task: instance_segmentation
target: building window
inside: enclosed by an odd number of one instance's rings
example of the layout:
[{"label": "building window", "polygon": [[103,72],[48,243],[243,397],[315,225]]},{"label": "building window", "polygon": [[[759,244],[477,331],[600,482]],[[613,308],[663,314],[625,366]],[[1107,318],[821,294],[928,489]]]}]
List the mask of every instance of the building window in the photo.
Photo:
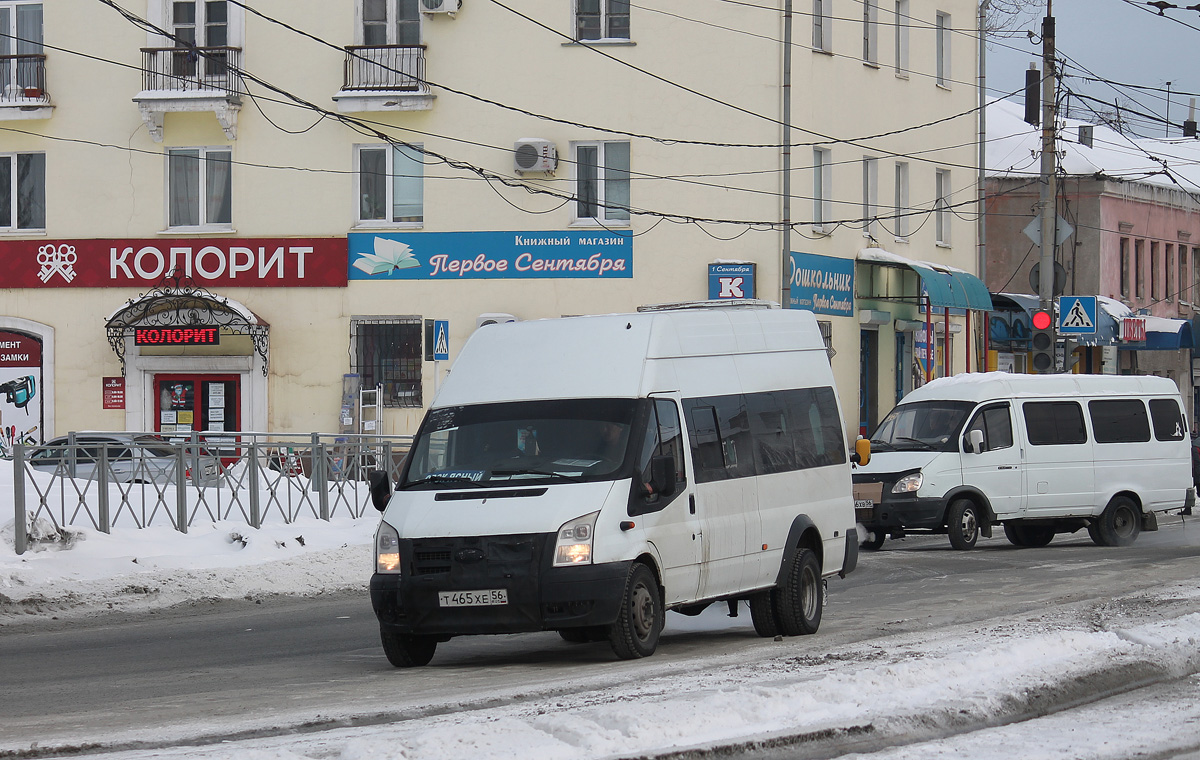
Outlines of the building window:
[{"label": "building window", "polygon": [[23,95],[26,88],[42,89],[42,59],[43,45],[42,3],[2,2],[0,6],[0,57],[0,94],[10,100]]},{"label": "building window", "polygon": [[610,39],[626,40],[630,38],[630,16],[628,0],[576,0],[576,40],[583,41]]},{"label": "building window", "polygon": [[[170,6],[172,31],[174,35],[175,47],[187,49],[198,48],[225,48],[230,45],[228,0],[174,0]],[[203,75],[223,77],[227,72],[228,53],[223,50],[208,50],[204,56]],[[200,57],[193,52],[173,55],[174,74],[184,76],[196,75]]]},{"label": "building window", "polygon": [[1156,301],[1162,298],[1162,275],[1160,253],[1160,244],[1156,241],[1152,241],[1150,245],[1150,262],[1151,270],[1150,274],[1151,284],[1151,298]]},{"label": "building window", "polygon": [[906,239],[909,233],[909,162],[897,162],[895,166],[894,185],[894,237],[899,241]]},{"label": "building window", "polygon": [[862,214],[864,235],[874,240],[877,232],[878,202],[878,159],[873,157],[863,157],[863,187]]},{"label": "building window", "polygon": [[1134,241],[1134,278],[1135,296],[1141,300],[1145,295],[1144,240],[1139,239]]},{"label": "building window", "polygon": [[231,225],[231,151],[226,148],[180,148],[168,150],[168,227],[227,227]]},{"label": "building window", "polygon": [[595,223],[630,222],[630,144],[626,141],[579,143],[575,144],[576,198],[576,220]]},{"label": "building window", "polygon": [[936,18],[936,82],[938,86],[949,87],[950,81],[950,42],[951,30],[949,14],[938,12]]},{"label": "building window", "polygon": [[907,77],[909,64],[909,0],[896,0],[895,7],[895,51],[894,68],[897,76]]},{"label": "building window", "polygon": [[424,156],[420,145],[396,145],[392,146],[359,146],[357,150],[359,178],[358,189],[358,222],[378,221],[390,223],[419,225],[423,223],[423,172]]},{"label": "building window", "polygon": [[418,316],[353,318],[351,322],[351,372],[360,374],[363,388],[382,386],[382,405],[386,407],[422,407],[422,388],[421,375],[423,366],[422,339],[423,321]]},{"label": "building window", "polygon": [[392,45],[420,45],[420,23],[419,0],[362,0],[361,8],[362,28],[362,45],[374,47]]},{"label": "building window", "polygon": [[813,227],[820,232],[830,231],[829,226],[832,220],[832,166],[830,149],[824,148],[813,148]]},{"label": "building window", "polygon": [[23,153],[19,154],[0,155],[0,229],[45,229],[45,153]]},{"label": "building window", "polygon": [[812,47],[816,52],[832,52],[832,12],[831,8],[832,0],[813,0],[812,19]]},{"label": "building window", "polygon": [[1120,294],[1125,297],[1130,296],[1130,263],[1129,238],[1121,237],[1119,243],[1120,290]]},{"label": "building window", "polygon": [[1175,255],[1175,246],[1172,244],[1164,244],[1164,265],[1165,269],[1164,278],[1164,282],[1166,286],[1166,299],[1170,301],[1176,300],[1180,297],[1178,292],[1183,281],[1175,279],[1176,272]]},{"label": "building window", "polygon": [[1192,301],[1192,296],[1189,287],[1190,280],[1188,277],[1188,257],[1187,246],[1180,244],[1178,247],[1178,275],[1177,279],[1178,299],[1182,301]]},{"label": "building window", "polygon": [[935,227],[936,243],[944,245],[949,245],[951,241],[951,221],[950,198],[952,192],[950,184],[950,170],[938,169],[935,174]]},{"label": "building window", "polygon": [[863,0],[863,62],[873,65],[878,64],[878,0]]}]

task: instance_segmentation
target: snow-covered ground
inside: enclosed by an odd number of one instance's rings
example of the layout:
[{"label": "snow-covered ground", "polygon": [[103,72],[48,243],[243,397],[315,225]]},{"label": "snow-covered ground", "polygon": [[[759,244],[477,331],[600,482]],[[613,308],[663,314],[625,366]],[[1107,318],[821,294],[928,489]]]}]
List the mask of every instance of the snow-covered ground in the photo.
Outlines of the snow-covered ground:
[{"label": "snow-covered ground", "polygon": [[[950,757],[991,758],[1127,758],[1136,750],[1168,756],[1200,747],[1200,627],[1200,584],[1190,581],[1108,603],[1100,618],[1093,607],[1057,607],[1021,620],[999,620],[836,646],[818,656],[783,655],[747,662],[714,655],[710,667],[679,672],[660,669],[642,682],[393,723],[200,746],[109,753],[119,760],[178,757],[235,760],[436,760],[604,758],[642,756],[694,747],[781,744],[780,757],[835,743],[890,760]],[[233,523],[194,527],[186,536],[165,528],[77,533],[67,542],[39,543],[22,557],[14,554],[10,505],[0,493],[0,636],[36,616],[68,617],[115,610],[142,610],[202,597],[239,598],[273,594],[309,595],[365,587],[371,568],[370,543],[377,516],[331,523],[312,520],[254,530]],[[671,629],[749,625],[748,615],[734,621],[707,613],[697,619],[670,615]],[[1152,701],[1120,695],[1131,684],[1166,680]],[[1076,701],[1084,708],[1037,719],[1051,707]]]}]

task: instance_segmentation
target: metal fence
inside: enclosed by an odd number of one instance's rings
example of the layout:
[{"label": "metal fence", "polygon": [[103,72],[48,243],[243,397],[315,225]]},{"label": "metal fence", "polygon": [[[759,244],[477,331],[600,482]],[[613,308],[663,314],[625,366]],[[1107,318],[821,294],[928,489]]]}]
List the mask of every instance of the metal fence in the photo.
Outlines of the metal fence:
[{"label": "metal fence", "polygon": [[140,528],[168,524],[182,533],[199,521],[240,521],[257,528],[269,521],[292,522],[307,515],[327,521],[338,515],[361,518],[371,504],[367,473],[383,469],[396,481],[412,436],[310,434],[298,436],[232,431],[213,438],[194,433],[188,438],[161,439],[149,434],[108,434],[72,433],[65,444],[50,446],[11,445],[16,554],[27,550],[29,526],[39,519],[51,520],[57,530],[67,526],[89,526],[106,534],[119,527]]}]

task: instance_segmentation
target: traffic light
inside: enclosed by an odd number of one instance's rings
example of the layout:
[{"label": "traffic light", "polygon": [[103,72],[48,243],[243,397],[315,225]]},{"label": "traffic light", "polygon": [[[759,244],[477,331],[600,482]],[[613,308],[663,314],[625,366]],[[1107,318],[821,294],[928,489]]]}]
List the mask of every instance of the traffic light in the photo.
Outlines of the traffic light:
[{"label": "traffic light", "polygon": [[1033,328],[1031,344],[1032,352],[1031,363],[1034,373],[1050,373],[1054,371],[1055,363],[1055,349],[1056,337],[1051,313],[1047,310],[1040,309],[1033,312],[1031,320]]}]

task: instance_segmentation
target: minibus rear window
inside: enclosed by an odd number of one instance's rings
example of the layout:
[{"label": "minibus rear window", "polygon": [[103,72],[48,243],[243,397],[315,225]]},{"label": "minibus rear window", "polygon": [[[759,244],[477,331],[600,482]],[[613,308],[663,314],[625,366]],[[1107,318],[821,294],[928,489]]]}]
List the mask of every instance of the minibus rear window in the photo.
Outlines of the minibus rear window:
[{"label": "minibus rear window", "polygon": [[1186,436],[1186,429],[1178,403],[1174,399],[1162,398],[1149,401],[1150,413],[1156,440],[1181,441]]},{"label": "minibus rear window", "polygon": [[1030,444],[1037,445],[1081,444],[1088,442],[1082,409],[1077,402],[1028,402],[1023,405],[1022,410]]}]

